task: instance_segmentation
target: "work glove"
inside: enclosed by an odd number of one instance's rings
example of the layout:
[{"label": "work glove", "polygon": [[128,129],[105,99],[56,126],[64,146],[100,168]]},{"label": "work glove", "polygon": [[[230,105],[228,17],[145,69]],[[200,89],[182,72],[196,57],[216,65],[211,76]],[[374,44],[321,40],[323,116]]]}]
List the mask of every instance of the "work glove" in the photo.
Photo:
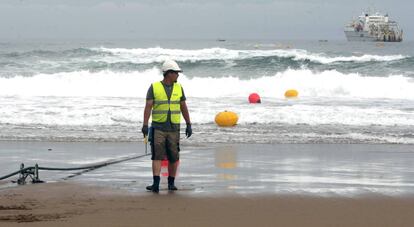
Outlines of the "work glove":
[{"label": "work glove", "polygon": [[148,125],[143,125],[143,126],[141,130],[145,138],[148,134]]},{"label": "work glove", "polygon": [[187,123],[186,128],[185,134],[188,139],[192,134],[192,129],[191,124],[188,124]]}]

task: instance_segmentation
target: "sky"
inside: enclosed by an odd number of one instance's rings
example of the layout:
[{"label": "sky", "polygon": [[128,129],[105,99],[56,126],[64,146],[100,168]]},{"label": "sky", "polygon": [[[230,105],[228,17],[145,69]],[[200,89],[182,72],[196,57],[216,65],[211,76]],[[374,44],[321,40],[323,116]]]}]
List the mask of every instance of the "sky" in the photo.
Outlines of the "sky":
[{"label": "sky", "polygon": [[100,40],[123,39],[213,39],[221,38],[228,39],[267,39],[284,40],[288,39],[299,40],[325,39],[334,40],[345,40],[343,28],[352,18],[360,15],[363,11],[369,9],[389,13],[392,20],[396,20],[404,30],[404,39],[409,40],[414,40],[414,24],[411,11],[414,7],[414,1],[410,0],[350,0],[346,1],[338,0],[219,0],[88,0],[0,0],[0,39],[96,39]]}]

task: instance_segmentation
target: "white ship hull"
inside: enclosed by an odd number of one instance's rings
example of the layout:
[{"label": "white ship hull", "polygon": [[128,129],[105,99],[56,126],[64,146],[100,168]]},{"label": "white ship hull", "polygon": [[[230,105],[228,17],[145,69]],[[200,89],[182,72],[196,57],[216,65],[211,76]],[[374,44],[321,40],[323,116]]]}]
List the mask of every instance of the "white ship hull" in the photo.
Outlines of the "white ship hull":
[{"label": "white ship hull", "polygon": [[347,39],[349,41],[354,41],[373,42],[378,41],[376,37],[370,36],[368,32],[366,31],[358,31],[360,32],[354,31],[344,31]]}]

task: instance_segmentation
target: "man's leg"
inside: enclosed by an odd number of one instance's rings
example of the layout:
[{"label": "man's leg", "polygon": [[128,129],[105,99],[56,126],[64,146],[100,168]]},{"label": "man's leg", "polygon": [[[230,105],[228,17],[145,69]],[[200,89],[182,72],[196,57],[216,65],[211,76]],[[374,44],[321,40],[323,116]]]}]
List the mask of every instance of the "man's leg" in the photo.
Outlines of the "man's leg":
[{"label": "man's leg", "polygon": [[153,160],[152,162],[153,180],[153,184],[149,186],[146,187],[147,190],[155,192],[159,192],[160,177],[161,165],[161,161],[159,160]]},{"label": "man's leg", "polygon": [[167,138],[167,147],[168,145],[167,153],[168,161],[169,159],[168,166],[168,171],[169,175],[168,180],[168,189],[171,190],[177,190],[177,188],[175,185],[175,179],[178,166],[179,154],[179,132],[169,132]]},{"label": "man's leg", "polygon": [[177,187],[175,185],[175,179],[176,173],[178,166],[178,161],[174,162],[176,163],[170,163],[169,161],[168,168],[168,174],[169,172],[168,181],[168,190],[173,191],[177,190]]},{"label": "man's leg", "polygon": [[160,160],[153,160],[152,162],[152,166],[153,176],[160,176],[161,169],[161,165],[162,161]]},{"label": "man's leg", "polygon": [[178,161],[177,161],[174,163],[168,162],[168,172],[169,176],[174,177],[176,176],[176,172],[178,167]]},{"label": "man's leg", "polygon": [[152,185],[146,187],[147,190],[155,192],[159,192],[160,175],[161,169],[161,161],[165,155],[165,135],[162,131],[154,129],[153,144],[151,147],[152,157],[151,156],[152,161],[153,183]]}]

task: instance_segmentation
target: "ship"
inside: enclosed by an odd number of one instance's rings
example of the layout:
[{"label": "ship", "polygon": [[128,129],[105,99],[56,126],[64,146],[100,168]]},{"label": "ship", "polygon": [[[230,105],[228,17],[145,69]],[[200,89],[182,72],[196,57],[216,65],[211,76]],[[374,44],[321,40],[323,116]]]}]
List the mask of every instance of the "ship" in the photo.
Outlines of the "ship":
[{"label": "ship", "polygon": [[364,13],[356,19],[352,20],[350,23],[345,26],[344,30],[346,37],[348,41],[360,41],[383,42],[401,42],[403,39],[403,30],[399,26],[397,22],[390,20],[388,14],[382,14],[377,12],[372,15],[368,13]]}]

